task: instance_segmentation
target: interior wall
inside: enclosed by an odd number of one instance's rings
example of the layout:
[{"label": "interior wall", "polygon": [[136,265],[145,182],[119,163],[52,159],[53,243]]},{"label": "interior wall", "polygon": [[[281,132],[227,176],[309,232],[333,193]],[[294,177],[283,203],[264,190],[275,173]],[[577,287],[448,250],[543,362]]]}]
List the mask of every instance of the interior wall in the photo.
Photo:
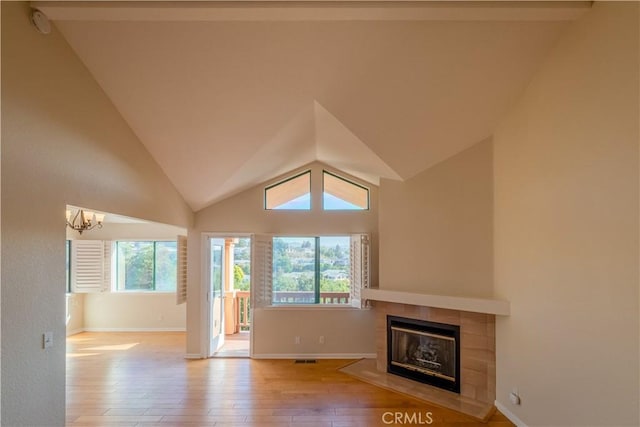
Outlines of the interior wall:
[{"label": "interior wall", "polygon": [[[3,426],[63,425],[65,420],[65,243],[64,211],[67,204],[91,207],[95,209],[187,227],[192,220],[192,212],[55,28],[47,36],[37,33],[30,24],[28,2],[1,2],[2,107],[1,214],[2,240],[1,244],[2,328],[1,406]],[[53,331],[53,348],[42,349],[42,333]]]},{"label": "interior wall", "polygon": [[[596,2],[591,11],[569,28],[540,69],[523,96],[496,131],[494,141],[495,199],[495,296],[511,301],[511,316],[497,318],[497,401],[529,426],[554,425],[640,425],[639,342],[639,182],[639,4],[634,2]],[[517,387],[523,403],[519,406],[509,404],[508,393]]]},{"label": "interior wall", "polygon": [[[88,331],[186,331],[186,304],[177,305],[175,292],[152,293],[144,292],[103,292],[82,294],[84,298],[74,301],[77,313],[82,307],[82,329]],[[96,228],[81,235],[67,227],[67,239],[115,241],[119,240],[175,240],[178,235],[187,235],[187,230],[181,227],[149,222],[121,223],[109,223],[109,214],[102,229]],[[67,333],[75,329],[71,329],[68,323]],[[77,327],[77,323],[71,326]]]},{"label": "interior wall", "polygon": [[493,187],[492,142],[488,139],[403,182],[387,180],[382,180],[379,191],[380,197],[379,229],[380,243],[380,288],[434,294],[474,297],[491,297],[493,293]]},{"label": "interior wall", "polygon": [[[377,283],[377,250],[378,194],[377,187],[318,163],[314,163],[299,170],[312,169],[312,211],[268,211],[264,209],[264,185],[259,185],[197,212],[195,218],[195,227],[189,230],[188,255],[188,310],[187,317],[188,339],[188,354],[199,355],[207,353],[203,346],[203,332],[200,326],[206,309],[206,288],[201,279],[201,237],[203,232],[242,233],[256,233],[302,235],[334,235],[354,233],[370,233],[372,237],[372,283]],[[322,310],[312,307],[306,310],[293,309],[285,307],[254,311],[252,319],[254,330],[253,354],[287,355],[298,354],[303,350],[327,354],[344,353],[348,350],[338,351],[339,347],[332,348],[328,343],[344,343],[350,340],[348,354],[372,354],[376,352],[373,338],[373,320],[368,310],[345,309],[335,310]],[[370,211],[321,211],[322,175],[323,168],[362,184],[370,189]],[[326,345],[309,347],[295,344],[293,335],[273,331],[289,330],[294,323],[298,335],[313,336],[316,343],[319,335],[325,336]],[[277,348],[272,347],[274,340],[280,344]],[[281,178],[294,175],[295,171]]]},{"label": "interior wall", "polygon": [[106,292],[104,293],[89,293],[84,296],[84,330],[89,331],[186,331],[186,304],[176,305],[176,293],[128,293]]},{"label": "interior wall", "polygon": [[66,327],[66,336],[74,335],[74,334],[82,332],[85,330],[85,317],[84,308],[85,294],[80,294],[68,293],[66,296],[66,317],[65,321]]}]

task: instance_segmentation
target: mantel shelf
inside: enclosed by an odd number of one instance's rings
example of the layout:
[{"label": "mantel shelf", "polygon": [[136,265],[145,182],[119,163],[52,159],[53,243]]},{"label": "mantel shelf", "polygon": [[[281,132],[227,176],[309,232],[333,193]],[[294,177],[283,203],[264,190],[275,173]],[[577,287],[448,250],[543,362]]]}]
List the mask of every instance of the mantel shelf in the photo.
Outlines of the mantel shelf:
[{"label": "mantel shelf", "polygon": [[370,288],[362,290],[362,298],[375,301],[389,302],[439,308],[473,312],[506,316],[510,315],[510,302],[501,300],[464,297],[437,295]]}]

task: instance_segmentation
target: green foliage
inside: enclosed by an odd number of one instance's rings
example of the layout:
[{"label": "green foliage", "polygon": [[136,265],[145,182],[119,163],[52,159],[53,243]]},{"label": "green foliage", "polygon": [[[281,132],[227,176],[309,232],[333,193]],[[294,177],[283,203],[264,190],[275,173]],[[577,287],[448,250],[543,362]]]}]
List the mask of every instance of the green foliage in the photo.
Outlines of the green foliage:
[{"label": "green foliage", "polygon": [[118,245],[118,269],[124,269],[124,290],[151,290],[174,291],[176,286],[177,262],[177,248],[175,242],[160,242],[144,241],[130,242],[120,241]]},{"label": "green foliage", "polygon": [[249,280],[245,275],[244,271],[240,265],[234,264],[234,289],[238,290],[247,291],[250,289],[250,285]]},{"label": "green foliage", "polygon": [[244,276],[245,276],[244,272],[240,266],[236,264],[235,266],[234,264],[234,284],[236,283],[240,283],[244,280]]},{"label": "green foliage", "polygon": [[321,278],[320,282],[320,286],[321,292],[349,292],[350,288],[349,279],[329,279]]},{"label": "green foliage", "polygon": [[119,250],[119,257],[124,258],[125,278],[125,290],[153,290],[153,242],[119,242],[118,246]]},{"label": "green foliage", "polygon": [[[346,293],[350,292],[349,269],[349,249],[350,241],[348,237],[341,238],[337,237],[326,238],[320,238],[319,253],[316,253],[316,238],[282,237],[274,239],[273,262],[273,292],[304,292],[310,294],[307,296],[295,295],[296,300],[286,302],[307,302],[306,298],[314,299],[314,291],[318,286],[320,292],[331,292]],[[320,283],[316,283],[316,268],[319,268]],[[283,303],[285,298],[293,298],[280,294]]]}]

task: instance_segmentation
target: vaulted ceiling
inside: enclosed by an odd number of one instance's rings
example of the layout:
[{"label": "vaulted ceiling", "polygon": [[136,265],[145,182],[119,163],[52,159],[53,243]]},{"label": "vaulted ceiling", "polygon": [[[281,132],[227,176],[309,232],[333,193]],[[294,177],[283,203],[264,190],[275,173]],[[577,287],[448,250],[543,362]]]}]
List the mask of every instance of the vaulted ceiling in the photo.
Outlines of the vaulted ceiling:
[{"label": "vaulted ceiling", "polygon": [[161,2],[33,3],[50,17],[146,147],[194,211],[316,159],[375,184],[380,178],[405,179],[490,136],[497,122],[518,97],[565,26],[588,8],[586,2],[384,2]]}]

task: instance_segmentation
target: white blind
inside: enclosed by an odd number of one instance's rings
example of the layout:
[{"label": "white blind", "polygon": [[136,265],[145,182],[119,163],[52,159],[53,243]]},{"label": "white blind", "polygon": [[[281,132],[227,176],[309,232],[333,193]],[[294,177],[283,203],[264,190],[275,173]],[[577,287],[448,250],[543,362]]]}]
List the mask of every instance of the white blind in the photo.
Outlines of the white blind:
[{"label": "white blind", "polygon": [[72,262],[71,269],[72,291],[77,293],[100,292],[105,288],[105,284],[108,280],[105,275],[105,270],[109,270],[110,257],[105,269],[105,258],[110,255],[110,251],[105,250],[107,242],[96,240],[75,240],[71,242],[71,254]]},{"label": "white blind", "polygon": [[271,235],[252,235],[251,263],[251,302],[252,308],[268,306],[272,304],[272,280],[273,258],[273,240]]},{"label": "white blind", "polygon": [[370,287],[370,240],[368,234],[355,234],[351,236],[351,247],[350,256],[351,266],[350,277],[351,281],[350,290],[350,302],[353,307],[362,308],[365,304],[361,297],[361,289]]},{"label": "white blind", "polygon": [[176,294],[176,301],[177,305],[187,302],[187,236],[177,236],[177,271]]},{"label": "white blind", "polygon": [[104,248],[103,271],[103,290],[108,291],[112,289],[112,271],[114,271],[113,258],[112,256],[115,242],[109,241],[104,241],[103,244]]}]

